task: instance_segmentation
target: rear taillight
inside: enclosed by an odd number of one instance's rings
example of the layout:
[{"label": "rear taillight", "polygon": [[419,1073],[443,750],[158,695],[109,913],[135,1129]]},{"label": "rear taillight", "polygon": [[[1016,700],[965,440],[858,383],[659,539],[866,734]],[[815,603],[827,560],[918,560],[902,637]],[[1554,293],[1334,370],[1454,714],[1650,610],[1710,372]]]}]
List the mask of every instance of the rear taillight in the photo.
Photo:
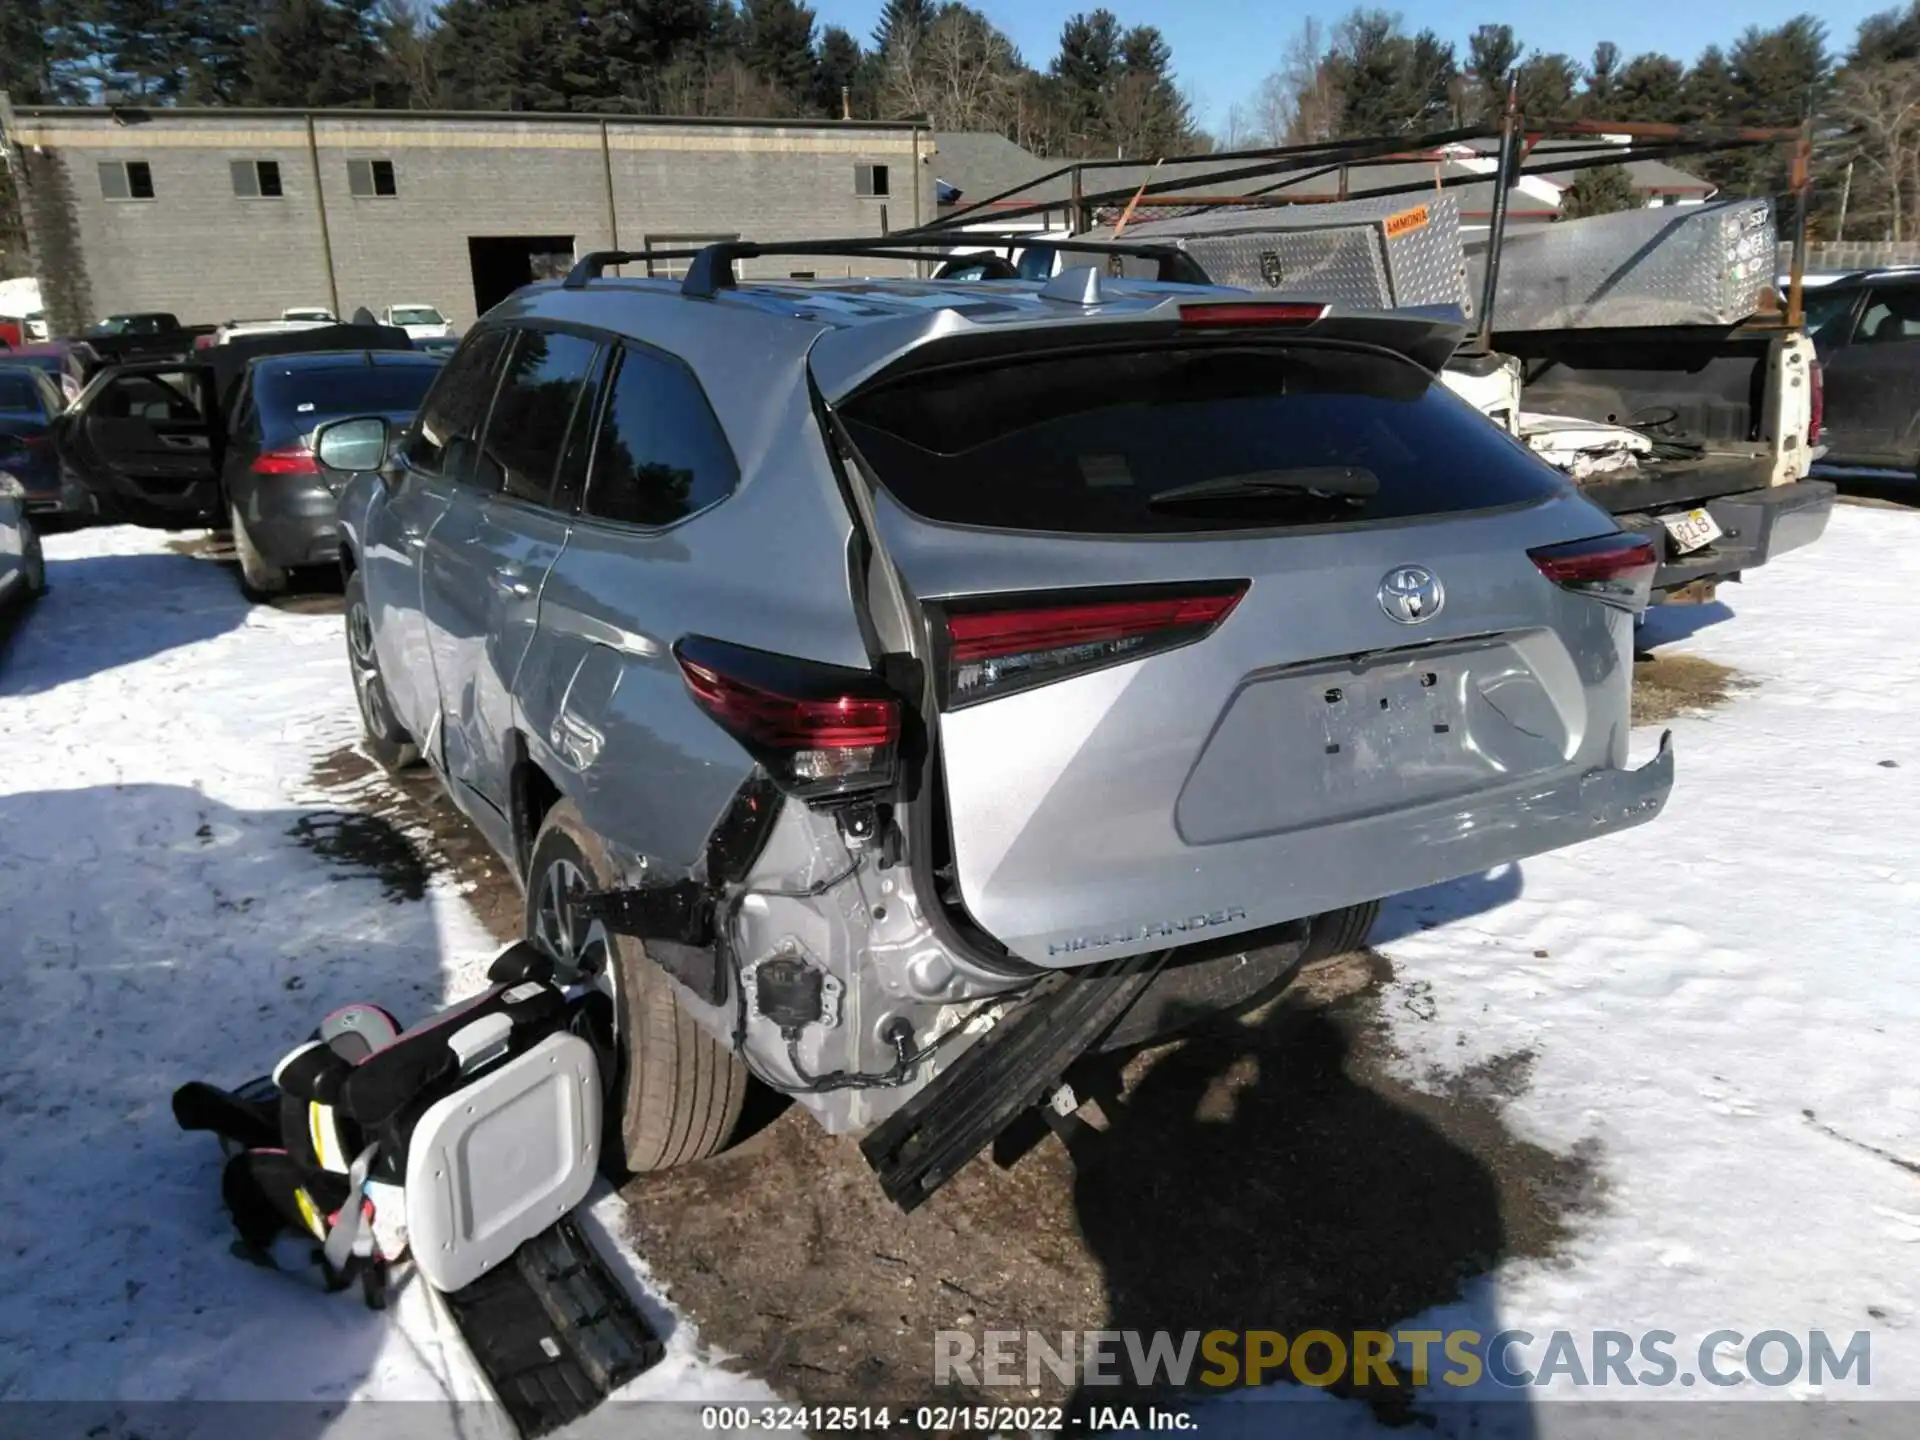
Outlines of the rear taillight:
[{"label": "rear taillight", "polygon": [[254,459],[250,467],[252,473],[263,475],[319,475],[322,471],[311,449],[301,446],[264,451]]},{"label": "rear taillight", "polygon": [[1330,307],[1320,303],[1290,302],[1233,302],[1229,301],[1181,305],[1179,313],[1184,326],[1258,326],[1311,324],[1325,317]]},{"label": "rear taillight", "polygon": [[972,602],[944,613],[945,698],[950,708],[1051,682],[1185,645],[1206,635],[1230,613],[1248,587],[1245,580],[1169,590],[1136,592],[1110,598],[1029,597],[1011,605],[997,597],[993,608],[979,608]]},{"label": "rear taillight", "polygon": [[1566,589],[1592,597],[1621,608],[1639,611],[1648,604],[1652,579],[1658,567],[1658,554],[1652,541],[1643,536],[1621,533],[1528,551],[1530,557],[1545,577]]},{"label": "rear taillight", "polygon": [[897,773],[902,702],[869,672],[820,665],[698,637],[687,637],[676,645],[675,654],[690,694],[703,711],[739,742],[786,793],[811,801],[865,793],[891,785]]},{"label": "rear taillight", "polygon": [[1806,444],[1811,448],[1819,444],[1824,415],[1824,386],[1822,366],[1816,361],[1810,365],[1810,414]]}]

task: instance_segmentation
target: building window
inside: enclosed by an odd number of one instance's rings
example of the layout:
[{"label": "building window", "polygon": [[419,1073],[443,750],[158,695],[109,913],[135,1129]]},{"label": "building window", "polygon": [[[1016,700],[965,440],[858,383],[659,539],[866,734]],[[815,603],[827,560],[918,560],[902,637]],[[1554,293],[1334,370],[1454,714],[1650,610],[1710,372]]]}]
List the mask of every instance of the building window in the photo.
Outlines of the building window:
[{"label": "building window", "polygon": [[863,197],[884,198],[890,194],[889,181],[889,167],[885,165],[862,165],[855,166],[856,195]]},{"label": "building window", "polygon": [[352,159],[347,162],[350,193],[357,197],[391,197],[397,194],[393,162],[385,159]]},{"label": "building window", "polygon": [[234,195],[243,198],[284,198],[278,161],[268,160],[238,160],[229,162]]},{"label": "building window", "polygon": [[100,163],[98,167],[103,198],[111,200],[151,200],[156,197],[149,163],[141,161],[112,161]]},{"label": "building window", "polygon": [[663,235],[648,235],[643,238],[643,249],[649,253],[646,272],[650,276],[677,279],[684,278],[692,263],[690,259],[674,258],[653,259],[651,252],[658,250],[674,251],[697,250],[713,244],[731,242],[739,238],[737,234],[714,234],[692,235],[667,234]]}]

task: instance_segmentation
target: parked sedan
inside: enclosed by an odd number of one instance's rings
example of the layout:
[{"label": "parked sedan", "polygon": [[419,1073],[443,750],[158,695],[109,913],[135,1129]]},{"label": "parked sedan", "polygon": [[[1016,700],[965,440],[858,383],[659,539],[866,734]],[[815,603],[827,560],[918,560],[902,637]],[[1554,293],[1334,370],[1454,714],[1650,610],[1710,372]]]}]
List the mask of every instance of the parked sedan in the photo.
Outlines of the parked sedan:
[{"label": "parked sedan", "polygon": [[[331,563],[337,552],[334,496],[338,481],[319,471],[307,442],[314,428],[341,415],[378,414],[398,424],[409,419],[442,362],[413,352],[399,333],[334,326],[332,330],[259,337],[213,348],[202,359],[118,367],[99,374],[55,429],[62,458],[87,493],[91,510],[105,518],[170,529],[232,526],[245,584],[255,594],[284,588],[290,568]],[[355,349],[305,348],[315,336],[361,337]],[[391,338],[391,348],[374,348],[368,334]]]},{"label": "parked sedan", "polygon": [[454,327],[435,306],[421,303],[409,303],[387,307],[381,318],[382,323],[403,328],[413,340],[438,340],[454,338]]},{"label": "parked sedan", "polygon": [[0,469],[0,608],[10,608],[43,592],[46,585],[44,557],[39,536],[28,511],[25,491],[8,471]]},{"label": "parked sedan", "polygon": [[29,510],[45,512],[61,510],[61,469],[51,432],[57,418],[67,405],[57,383],[35,365],[13,362],[6,356],[0,356],[0,472],[10,473],[22,491],[22,501]]},{"label": "parked sedan", "polygon": [[0,354],[0,364],[30,366],[46,373],[60,388],[64,403],[68,404],[77,399],[91,373],[99,367],[98,357],[86,342],[66,342],[62,341],[25,345]]},{"label": "parked sedan", "polygon": [[291,568],[335,564],[338,554],[337,497],[343,478],[319,467],[312,449],[312,433],[323,423],[349,415],[379,415],[397,427],[408,424],[442,365],[439,358],[410,352],[362,351],[279,355],[252,362],[232,408],[223,473],[230,525],[246,588],[259,595],[285,589]]}]

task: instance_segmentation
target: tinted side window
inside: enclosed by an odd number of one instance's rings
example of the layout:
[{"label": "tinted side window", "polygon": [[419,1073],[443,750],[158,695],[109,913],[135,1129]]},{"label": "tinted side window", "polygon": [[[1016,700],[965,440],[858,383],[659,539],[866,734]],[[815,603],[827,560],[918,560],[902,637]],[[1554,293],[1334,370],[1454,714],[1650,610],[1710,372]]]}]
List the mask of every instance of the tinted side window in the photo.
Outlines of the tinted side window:
[{"label": "tinted side window", "polygon": [[477,333],[464,344],[442,372],[423,403],[417,423],[405,443],[403,454],[413,469],[472,484],[479,435],[492,399],[508,335],[498,330]]},{"label": "tinted side window", "polygon": [[595,342],[568,334],[523,329],[516,336],[488,427],[485,446],[489,466],[500,471],[505,494],[538,504],[547,504],[561,453],[567,442],[569,425],[582,392],[588,387],[598,347]]},{"label": "tinted side window", "polygon": [[624,346],[600,431],[584,508],[589,515],[644,526],[667,525],[726,496],[738,480],[737,464],[700,385],[683,365],[655,352]]},{"label": "tinted side window", "polygon": [[1858,289],[1830,286],[1807,290],[1804,296],[1805,326],[1817,344],[1832,344],[1846,341],[1854,307],[1860,296]]},{"label": "tinted side window", "polygon": [[198,378],[192,372],[163,372],[122,376],[110,382],[90,405],[91,418],[100,419],[132,419],[175,422],[200,422],[206,417],[200,403]]},{"label": "tinted side window", "polygon": [[1870,294],[1869,302],[1856,334],[1856,343],[1879,343],[1896,342],[1920,336],[1920,287],[1879,289]]}]

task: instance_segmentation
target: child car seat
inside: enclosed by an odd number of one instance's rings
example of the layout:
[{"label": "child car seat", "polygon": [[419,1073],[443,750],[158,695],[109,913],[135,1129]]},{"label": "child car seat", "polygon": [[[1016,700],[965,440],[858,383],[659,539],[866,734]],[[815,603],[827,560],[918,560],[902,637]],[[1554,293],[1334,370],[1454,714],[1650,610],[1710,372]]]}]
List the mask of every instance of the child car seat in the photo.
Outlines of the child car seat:
[{"label": "child car seat", "polygon": [[405,1031],[376,1004],[348,1005],[329,1014],[312,1037],[282,1058],[269,1077],[232,1091],[195,1081],[175,1091],[174,1114],[182,1129],[214,1132],[229,1153],[221,1189],[244,1246],[258,1258],[284,1229],[310,1233],[322,1243],[321,1264],[329,1290],[361,1279],[369,1305],[383,1306],[389,1265],[409,1255],[426,1280],[442,1291],[460,1290],[583,1201],[592,1182],[601,1138],[601,1090],[593,1047],[567,1028],[572,1007],[553,982],[550,960],[522,941],[504,951],[489,969],[489,989]]}]

